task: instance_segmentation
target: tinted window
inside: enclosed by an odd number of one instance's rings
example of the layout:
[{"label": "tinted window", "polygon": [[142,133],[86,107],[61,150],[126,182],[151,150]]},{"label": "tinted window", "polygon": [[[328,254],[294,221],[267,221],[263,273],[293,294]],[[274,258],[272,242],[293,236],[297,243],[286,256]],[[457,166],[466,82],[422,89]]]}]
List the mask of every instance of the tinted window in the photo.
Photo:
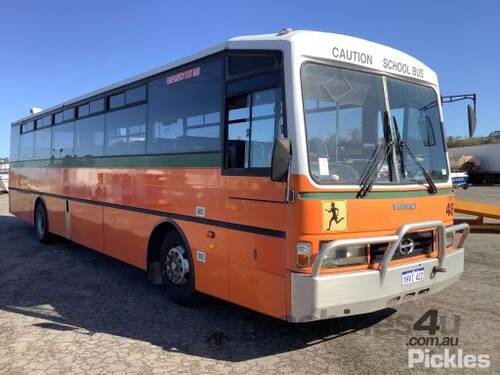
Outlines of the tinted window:
[{"label": "tinted window", "polygon": [[104,115],[98,115],[79,120],[75,122],[75,149],[74,154],[79,157],[90,156],[99,156],[103,155],[104,149]]},{"label": "tinted window", "polygon": [[271,164],[271,159],[273,143],[275,138],[282,127],[283,121],[281,103],[281,92],[280,88],[275,88],[246,94],[228,99],[227,103],[228,119],[228,149],[227,156],[228,160],[227,164],[228,168],[269,168]]},{"label": "tinted window", "polygon": [[277,56],[253,56],[237,55],[233,55],[228,57],[228,72],[229,76],[235,76],[257,72],[262,70],[275,68],[280,65],[280,58]]},{"label": "tinted window", "polygon": [[15,126],[11,128],[11,133],[10,154],[10,159],[14,161],[20,159],[19,156],[19,152],[20,132],[20,126]]},{"label": "tinted window", "polygon": [[43,117],[42,122],[43,126],[48,126],[52,125],[52,116],[50,115],[48,115]]},{"label": "tinted window", "polygon": [[146,104],[117,111],[110,112],[106,114],[106,131],[105,154],[110,155],[133,154],[138,154],[145,153],[146,143]]},{"label": "tinted window", "polygon": [[90,102],[89,105],[89,113],[96,113],[104,111],[104,98]]},{"label": "tinted window", "polygon": [[51,156],[51,129],[52,128],[48,127],[43,129],[35,131],[34,134],[34,159],[49,159]]},{"label": "tinted window", "polygon": [[220,133],[223,81],[223,72],[222,59],[195,66],[191,68],[172,73],[150,83],[148,97],[149,108],[148,119],[149,126],[148,153],[164,153],[187,152],[212,151],[220,149]]},{"label": "tinted window", "polygon": [[39,120],[38,118],[35,122],[35,128],[38,129],[43,128],[43,121],[41,117]]},{"label": "tinted window", "polygon": [[29,122],[22,125],[22,133],[25,133],[33,130],[34,128],[34,122],[32,121]]},{"label": "tinted window", "polygon": [[64,121],[73,120],[75,116],[75,110],[76,109],[72,108],[63,111],[63,119]]},{"label": "tinted window", "polygon": [[129,104],[146,100],[146,86],[141,86],[127,91],[126,94],[126,104]]},{"label": "tinted window", "polygon": [[78,107],[78,117],[83,117],[88,115],[89,113],[89,104],[85,104]]},{"label": "tinted window", "polygon": [[33,158],[33,132],[30,132],[25,134],[21,134],[20,151],[20,159],[23,160],[28,160]]},{"label": "tinted window", "polygon": [[54,122],[55,124],[59,123],[63,121],[63,113],[61,112],[59,112],[54,115]]},{"label": "tinted window", "polygon": [[64,124],[57,126],[51,128],[53,135],[52,156],[55,158],[73,157],[74,131],[74,122],[69,122]]},{"label": "tinted window", "polygon": [[124,105],[125,105],[125,93],[121,93],[121,94],[114,95],[109,97],[109,108],[111,109],[120,107]]}]

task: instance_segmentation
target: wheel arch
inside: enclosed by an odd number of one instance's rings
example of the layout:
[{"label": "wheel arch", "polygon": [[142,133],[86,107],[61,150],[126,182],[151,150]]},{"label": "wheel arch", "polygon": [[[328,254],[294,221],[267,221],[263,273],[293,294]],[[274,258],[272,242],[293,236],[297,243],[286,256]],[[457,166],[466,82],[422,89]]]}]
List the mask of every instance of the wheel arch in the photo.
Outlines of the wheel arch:
[{"label": "wheel arch", "polygon": [[46,203],[44,199],[41,195],[38,195],[35,199],[34,205],[33,208],[33,222],[36,226],[36,209],[38,205],[38,204],[42,204],[43,207],[45,211],[46,216],[45,220],[46,218],[47,229],[50,229],[49,224],[48,210],[47,207]]},{"label": "wheel arch", "polygon": [[189,242],[182,229],[175,221],[167,218],[157,223],[151,232],[148,242],[147,251],[146,268],[149,274],[152,263],[159,262],[160,258],[160,253],[161,243],[165,234],[171,231],[174,231],[178,233],[182,239],[188,251],[192,254],[189,244]]}]

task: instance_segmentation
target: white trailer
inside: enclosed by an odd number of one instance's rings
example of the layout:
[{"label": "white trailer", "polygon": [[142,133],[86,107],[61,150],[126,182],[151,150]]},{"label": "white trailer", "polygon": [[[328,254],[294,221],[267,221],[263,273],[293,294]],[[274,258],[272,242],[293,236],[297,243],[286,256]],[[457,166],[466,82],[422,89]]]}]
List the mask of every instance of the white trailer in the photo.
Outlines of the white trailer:
[{"label": "white trailer", "polygon": [[469,171],[469,180],[474,183],[488,183],[500,181],[500,143],[493,143],[491,144],[486,144],[474,146],[451,148],[447,149],[450,155],[450,159],[457,159],[464,155],[471,155],[479,158],[479,167]]}]

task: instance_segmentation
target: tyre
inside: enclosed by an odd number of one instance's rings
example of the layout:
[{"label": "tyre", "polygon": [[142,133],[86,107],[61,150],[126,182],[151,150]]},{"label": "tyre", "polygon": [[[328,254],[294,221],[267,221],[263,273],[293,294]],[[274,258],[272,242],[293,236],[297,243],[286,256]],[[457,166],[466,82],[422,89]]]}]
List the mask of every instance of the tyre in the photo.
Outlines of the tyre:
[{"label": "tyre", "polygon": [[42,243],[46,244],[50,243],[51,239],[51,234],[49,233],[48,216],[44,204],[37,202],[35,209],[35,220],[34,224],[36,237]]},{"label": "tyre", "polygon": [[180,234],[174,231],[170,231],[165,236],[161,244],[160,257],[160,270],[162,277],[162,284],[171,300],[179,304],[186,306],[193,306],[198,299],[198,294],[195,290],[194,267],[190,251],[187,245],[180,235]]}]

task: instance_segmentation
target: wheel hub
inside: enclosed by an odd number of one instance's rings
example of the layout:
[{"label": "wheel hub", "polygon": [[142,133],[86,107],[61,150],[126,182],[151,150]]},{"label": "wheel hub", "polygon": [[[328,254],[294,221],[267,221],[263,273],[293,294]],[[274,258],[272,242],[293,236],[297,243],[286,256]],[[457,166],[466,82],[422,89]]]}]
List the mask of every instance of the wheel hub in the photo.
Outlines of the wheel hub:
[{"label": "wheel hub", "polygon": [[168,278],[173,284],[178,285],[183,285],[187,281],[187,277],[189,273],[190,269],[189,263],[186,251],[182,246],[178,245],[179,246],[172,247],[168,252],[165,260],[164,269]]}]

